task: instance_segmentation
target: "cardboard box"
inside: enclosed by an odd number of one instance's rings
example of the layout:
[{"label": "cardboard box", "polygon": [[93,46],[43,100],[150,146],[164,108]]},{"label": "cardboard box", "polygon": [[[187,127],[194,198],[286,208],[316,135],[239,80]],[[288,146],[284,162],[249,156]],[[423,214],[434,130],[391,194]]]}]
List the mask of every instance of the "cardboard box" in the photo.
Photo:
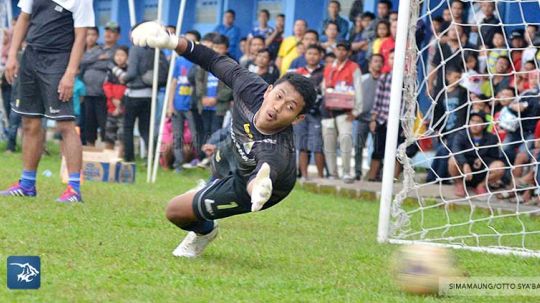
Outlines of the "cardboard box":
[{"label": "cardboard box", "polygon": [[[114,150],[106,150],[90,147],[83,147],[83,162],[82,167],[81,180],[90,181],[112,182],[125,183],[135,183],[136,166],[135,163],[124,163],[120,157],[118,157],[118,152]],[[68,182],[68,175],[64,157],[62,157],[61,174],[64,184]]]}]

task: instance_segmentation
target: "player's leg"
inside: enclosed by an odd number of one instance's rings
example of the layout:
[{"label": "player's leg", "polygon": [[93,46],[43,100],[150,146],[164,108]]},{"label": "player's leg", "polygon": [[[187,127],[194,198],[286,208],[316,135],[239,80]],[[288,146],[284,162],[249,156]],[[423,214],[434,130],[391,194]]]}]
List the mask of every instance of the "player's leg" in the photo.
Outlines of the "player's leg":
[{"label": "player's leg", "polygon": [[57,121],[57,127],[62,135],[62,150],[64,154],[69,177],[68,182],[68,188],[66,191],[58,201],[61,202],[82,202],[80,186],[80,174],[82,166],[82,147],[80,138],[76,130],[76,125],[74,120],[68,121]]},{"label": "player's leg", "polygon": [[201,254],[207,245],[216,237],[218,232],[217,225],[214,220],[207,220],[197,217],[194,210],[194,201],[198,191],[194,189],[174,198],[170,201],[166,209],[166,216],[169,221],[178,227],[183,230],[188,231],[188,234],[173,252],[173,255],[181,257],[196,257]]},{"label": "player's leg", "polygon": [[[187,236],[173,252],[174,256],[193,257],[198,256],[205,248],[217,235],[218,230],[215,220],[232,216],[251,212],[251,198],[247,192],[246,188],[246,184],[243,178],[237,174],[229,175],[222,179],[215,180],[198,190],[193,190],[172,199],[167,207],[166,213],[167,219],[180,228],[189,232]],[[265,209],[274,205],[280,201],[277,197],[273,197],[262,207]]]},{"label": "player's leg", "polygon": [[57,200],[59,202],[82,202],[80,187],[80,175],[82,163],[82,149],[80,137],[76,130],[76,117],[74,111],[72,100],[66,101],[61,101],[59,97],[58,88],[66,67],[62,68],[63,64],[67,64],[68,58],[65,54],[48,54],[47,60],[55,67],[49,72],[36,72],[41,96],[42,95],[45,108],[45,116],[50,119],[55,120],[57,125],[57,129],[62,136],[61,149],[66,161],[68,172],[68,185],[63,193]]},{"label": "player's leg", "polygon": [[23,170],[22,175],[18,183],[5,190],[0,192],[1,196],[36,196],[36,172],[43,149],[43,132],[41,124],[45,109],[38,85],[38,79],[35,73],[35,62],[39,62],[39,58],[32,48],[28,47],[22,56],[18,75],[19,95],[14,104],[12,110],[22,116],[22,140]]}]

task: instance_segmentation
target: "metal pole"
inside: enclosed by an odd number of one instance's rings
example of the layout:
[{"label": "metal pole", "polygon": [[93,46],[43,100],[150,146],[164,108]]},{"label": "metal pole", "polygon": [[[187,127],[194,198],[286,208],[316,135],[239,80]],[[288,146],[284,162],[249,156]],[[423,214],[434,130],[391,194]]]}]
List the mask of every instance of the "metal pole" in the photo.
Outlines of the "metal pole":
[{"label": "metal pole", "polygon": [[[165,119],[167,111],[167,103],[170,96],[170,86],[172,81],[172,77],[177,53],[173,50],[171,57],[169,68],[164,100],[164,105],[162,110],[160,124],[159,126],[158,139],[156,147],[158,149],[160,148],[162,141],[163,128],[165,123]],[[181,28],[186,4],[186,0],[182,0],[180,5],[176,28],[176,35],[179,36],[181,32]],[[159,164],[159,152],[155,152],[151,182],[155,183],[157,175]]]},{"label": "metal pole", "polygon": [[[150,182],[153,156],[154,148],[154,133],[155,129],[154,125],[155,123],[156,101],[157,101],[158,85],[159,66],[160,48],[155,48],[154,60],[153,75],[152,95],[151,104],[151,111],[149,137],[149,142],[147,147],[148,151],[147,160],[147,182]],[[163,1],[159,0],[158,2],[157,17],[157,21],[161,24],[162,15],[161,13]]]},{"label": "metal pole", "polygon": [[13,19],[13,13],[11,0],[6,0],[6,10],[8,22],[7,26],[8,28],[11,27],[11,23]]},{"label": "metal pole", "polygon": [[399,5],[398,24],[396,38],[396,45],[394,55],[394,62],[392,74],[391,94],[388,121],[387,124],[387,134],[384,160],[386,160],[384,164],[382,188],[381,192],[379,218],[378,233],[378,242],[381,243],[388,241],[388,237],[390,217],[390,209],[392,200],[393,188],[393,180],[397,148],[398,134],[400,119],[400,111],[404,73],[404,69],[407,39],[410,15],[410,0],[400,0]]},{"label": "metal pole", "polygon": [[133,27],[136,23],[136,13],[135,9],[134,0],[128,0],[128,5],[130,20],[130,26]]}]

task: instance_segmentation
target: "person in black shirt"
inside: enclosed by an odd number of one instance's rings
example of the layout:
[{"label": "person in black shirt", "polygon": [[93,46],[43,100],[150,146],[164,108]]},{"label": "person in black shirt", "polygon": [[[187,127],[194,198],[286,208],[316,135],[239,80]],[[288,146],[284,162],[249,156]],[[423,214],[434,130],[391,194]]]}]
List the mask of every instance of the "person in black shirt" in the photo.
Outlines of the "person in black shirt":
[{"label": "person in black shirt", "polygon": [[224,178],[216,180],[200,189],[189,191],[172,199],[167,207],[166,216],[173,223],[182,229],[190,231],[187,236],[173,252],[174,256],[197,257],[217,234],[217,226],[214,220],[268,208],[280,202],[290,193],[296,183],[296,162],[292,123],[303,119],[304,113],[316,99],[316,92],[309,79],[297,74],[287,74],[277,81],[274,86],[267,84],[263,79],[244,68],[228,57],[219,55],[206,47],[183,38],[169,35],[161,24],[154,22],[144,22],[133,30],[132,37],[134,45],[171,49],[213,74],[233,90],[234,101],[232,124],[230,133],[238,166],[235,171]]},{"label": "person in black shirt", "polygon": [[[455,187],[455,194],[460,197],[465,197],[467,194],[465,189],[465,185],[471,186],[475,187],[475,193],[481,195],[487,193],[487,185],[496,183],[503,177],[505,168],[503,163],[498,145],[499,142],[497,136],[486,131],[487,123],[485,112],[470,112],[469,128],[460,131],[454,138],[450,146],[452,155],[448,162],[448,169],[451,176],[454,177]],[[465,177],[465,182],[462,181]]]},{"label": "person in black shirt", "polygon": [[[6,65],[5,77],[8,83],[13,83],[15,76],[19,84],[18,98],[11,110],[22,116],[23,132],[23,173],[18,183],[5,190],[0,192],[0,196],[20,196],[33,197],[37,195],[36,186],[36,174],[43,148],[42,118],[57,120],[57,127],[62,137],[61,149],[66,159],[69,180],[67,188],[57,201],[63,203],[82,202],[80,187],[80,174],[82,163],[82,152],[81,141],[76,129],[75,116],[72,98],[75,79],[84,50],[87,28],[95,25],[91,0],[69,1],[35,0],[19,0],[18,5],[21,9],[14,31]],[[19,64],[17,54],[24,40],[27,44]]]}]

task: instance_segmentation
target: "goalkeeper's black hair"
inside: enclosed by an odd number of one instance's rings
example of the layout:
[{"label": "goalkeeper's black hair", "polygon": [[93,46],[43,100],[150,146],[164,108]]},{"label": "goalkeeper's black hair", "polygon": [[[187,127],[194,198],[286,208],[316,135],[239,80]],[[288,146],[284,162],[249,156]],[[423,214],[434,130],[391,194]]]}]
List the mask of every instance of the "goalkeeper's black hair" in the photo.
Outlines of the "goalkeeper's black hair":
[{"label": "goalkeeper's black hair", "polygon": [[317,94],[314,85],[309,79],[301,75],[294,73],[287,73],[279,79],[274,83],[274,87],[282,83],[286,82],[292,85],[297,92],[303,97],[304,102],[304,106],[299,114],[303,114],[316,102]]},{"label": "goalkeeper's black hair", "polygon": [[186,35],[189,34],[193,35],[196,39],[196,43],[197,42],[201,40],[201,35],[199,31],[195,30],[189,30],[185,33]]}]

